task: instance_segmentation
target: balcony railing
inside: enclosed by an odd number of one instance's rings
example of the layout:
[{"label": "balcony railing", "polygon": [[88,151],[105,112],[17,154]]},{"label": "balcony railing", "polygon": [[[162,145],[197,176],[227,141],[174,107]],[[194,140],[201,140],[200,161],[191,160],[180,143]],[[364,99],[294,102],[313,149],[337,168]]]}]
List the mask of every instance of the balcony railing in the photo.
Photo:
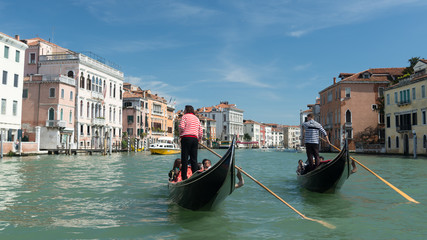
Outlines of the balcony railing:
[{"label": "balcony railing", "polygon": [[405,99],[407,100],[403,100],[399,101],[397,105],[400,106],[409,105],[411,103],[410,99]]},{"label": "balcony railing", "polygon": [[93,118],[92,120],[92,124],[95,125],[105,125],[105,119],[103,118]]},{"label": "balcony railing", "polygon": [[98,92],[92,91],[91,94],[92,98],[96,99],[103,100],[104,98],[103,94]]},{"label": "balcony railing", "polygon": [[346,122],[344,125],[345,128],[347,129],[352,128],[352,123],[350,122]]},{"label": "balcony railing", "polygon": [[66,126],[66,121],[60,120],[47,120],[46,123],[46,127],[59,128],[65,128]]},{"label": "balcony railing", "polygon": [[412,129],[412,125],[401,125],[397,127],[396,130],[398,132],[407,131],[411,131]]}]

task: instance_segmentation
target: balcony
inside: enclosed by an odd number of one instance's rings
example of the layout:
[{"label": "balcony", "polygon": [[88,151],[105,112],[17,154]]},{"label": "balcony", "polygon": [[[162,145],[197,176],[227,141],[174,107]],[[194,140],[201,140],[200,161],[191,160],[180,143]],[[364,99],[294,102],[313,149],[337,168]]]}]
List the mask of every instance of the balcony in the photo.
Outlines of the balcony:
[{"label": "balcony", "polygon": [[60,120],[47,120],[46,123],[46,127],[57,128],[65,128],[66,126],[66,121]]},{"label": "balcony", "polygon": [[104,100],[104,98],[103,94],[98,92],[92,91],[91,93],[91,97],[94,99],[100,100]]},{"label": "balcony", "polygon": [[344,128],[347,129],[351,129],[352,127],[352,122],[347,122],[344,124]]},{"label": "balcony", "polygon": [[92,121],[92,125],[96,125],[94,126],[99,125],[97,126],[101,125],[103,126],[104,124],[105,126],[105,118],[104,118],[96,117],[98,118],[93,118]]},{"label": "balcony", "polygon": [[399,132],[411,131],[412,129],[412,125],[408,125],[410,124],[406,125],[401,125],[397,127],[396,126],[396,131]]},{"label": "balcony", "polygon": [[407,100],[402,100],[396,104],[399,106],[403,106],[411,104],[411,103],[410,99],[405,99]]}]

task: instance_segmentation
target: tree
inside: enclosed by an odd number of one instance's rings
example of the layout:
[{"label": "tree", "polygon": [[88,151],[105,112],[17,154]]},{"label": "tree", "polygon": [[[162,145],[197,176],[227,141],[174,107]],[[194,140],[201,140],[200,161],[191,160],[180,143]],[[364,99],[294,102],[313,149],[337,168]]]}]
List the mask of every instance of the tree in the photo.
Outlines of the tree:
[{"label": "tree", "polygon": [[417,63],[419,61],[420,57],[413,57],[407,61],[410,63],[410,66],[406,68],[403,72],[403,74],[408,74],[406,73],[413,74],[414,72],[414,67]]},{"label": "tree", "polygon": [[251,141],[252,137],[247,133],[245,133],[243,139],[247,142]]}]

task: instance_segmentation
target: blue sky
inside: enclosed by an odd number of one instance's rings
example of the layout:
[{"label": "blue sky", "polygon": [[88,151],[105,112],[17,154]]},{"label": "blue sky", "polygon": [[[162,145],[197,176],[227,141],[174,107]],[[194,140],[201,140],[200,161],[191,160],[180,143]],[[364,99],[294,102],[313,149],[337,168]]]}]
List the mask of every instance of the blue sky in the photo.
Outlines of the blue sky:
[{"label": "blue sky", "polygon": [[177,0],[102,0],[8,1],[0,0],[0,31],[11,36],[18,34],[22,39],[40,37],[75,51],[90,51],[121,66],[126,81],[159,94],[167,99],[176,99],[177,109],[182,109],[184,105],[191,104],[196,108],[215,105],[222,101],[228,101],[244,111],[244,118],[261,122],[298,125],[300,109],[305,110],[307,104],[314,103],[319,91],[330,85],[341,72],[359,72],[370,68],[393,67],[406,67],[411,57],[427,58],[427,35],[425,17],[427,10],[427,1],[423,0],[222,0],[181,1]]}]

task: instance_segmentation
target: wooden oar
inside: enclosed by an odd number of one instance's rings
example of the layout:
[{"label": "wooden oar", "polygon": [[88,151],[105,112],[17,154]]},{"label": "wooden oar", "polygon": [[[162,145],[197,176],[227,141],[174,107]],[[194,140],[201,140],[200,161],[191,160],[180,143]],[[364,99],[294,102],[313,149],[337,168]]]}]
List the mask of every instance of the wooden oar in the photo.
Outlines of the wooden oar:
[{"label": "wooden oar", "polygon": [[[243,170],[243,169],[237,166],[234,167],[243,173],[252,180],[278,199],[285,204],[291,209],[294,211],[304,219],[309,220],[320,223],[321,224],[326,227],[331,229],[335,229],[336,227],[333,225],[323,221],[307,217],[303,214],[297,210],[288,203],[281,198],[276,194],[268,188],[254,178]],[[208,147],[201,143],[198,143],[202,146],[220,158],[222,157],[217,153]]]},{"label": "wooden oar", "polygon": [[[414,203],[419,203],[419,202],[415,200],[405,193],[384,179],[374,172],[358,161],[352,157],[350,155],[350,159],[354,161],[365,169],[372,174],[378,178],[394,190],[398,193],[404,197],[408,200]],[[332,144],[332,143],[329,144],[337,150],[340,151],[340,149]],[[327,142],[325,139],[321,138],[323,141]]]}]

